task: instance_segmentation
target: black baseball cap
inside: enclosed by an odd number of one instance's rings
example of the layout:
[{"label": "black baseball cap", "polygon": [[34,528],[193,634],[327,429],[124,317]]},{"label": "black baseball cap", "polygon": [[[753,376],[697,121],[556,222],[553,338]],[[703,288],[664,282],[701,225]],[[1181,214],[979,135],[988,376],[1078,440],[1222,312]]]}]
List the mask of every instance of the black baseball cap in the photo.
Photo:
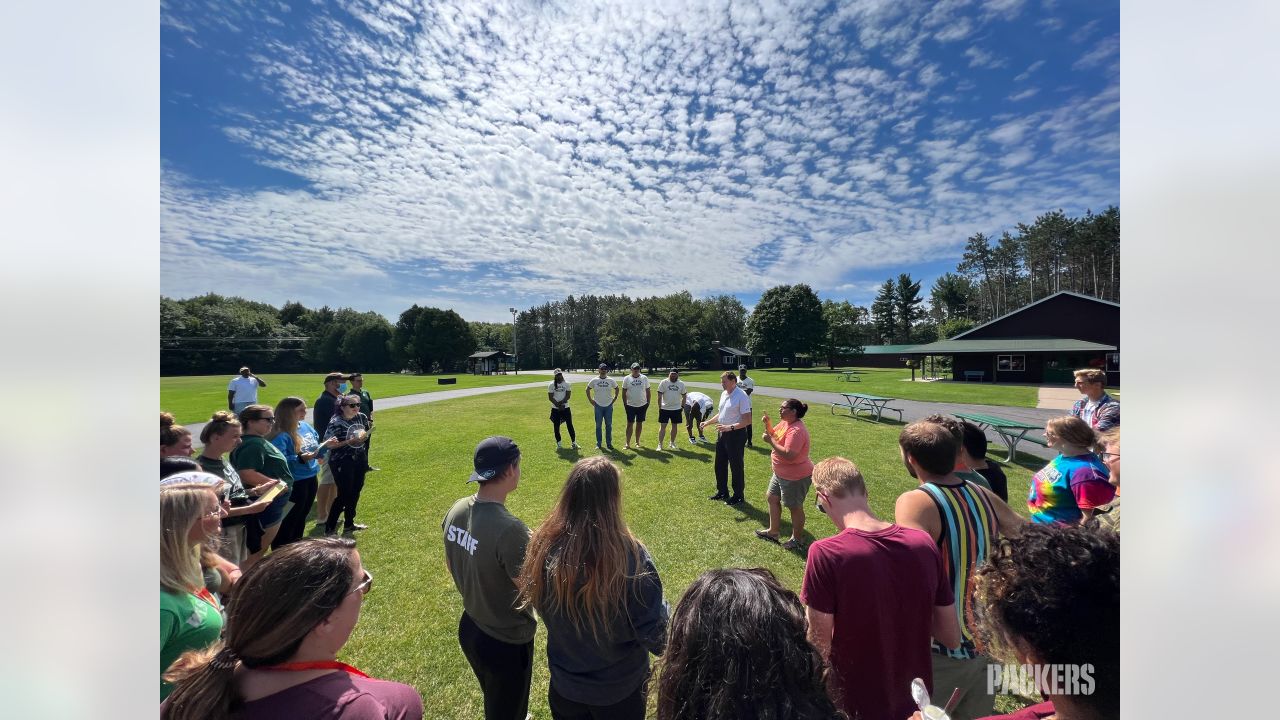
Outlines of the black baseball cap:
[{"label": "black baseball cap", "polygon": [[491,436],[481,441],[476,447],[473,462],[474,470],[467,482],[477,482],[482,483],[493,479],[501,470],[520,457],[520,451],[517,445],[511,438],[503,436]]}]

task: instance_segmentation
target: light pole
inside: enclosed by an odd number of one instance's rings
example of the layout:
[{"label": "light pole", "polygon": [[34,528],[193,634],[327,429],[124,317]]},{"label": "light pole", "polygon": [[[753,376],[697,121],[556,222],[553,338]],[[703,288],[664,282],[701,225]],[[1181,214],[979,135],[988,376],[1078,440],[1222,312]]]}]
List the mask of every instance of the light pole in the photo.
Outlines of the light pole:
[{"label": "light pole", "polygon": [[515,357],[515,374],[518,375],[518,342],[516,328],[517,311],[514,307],[510,307],[508,311],[512,314],[513,320],[513,354]]}]

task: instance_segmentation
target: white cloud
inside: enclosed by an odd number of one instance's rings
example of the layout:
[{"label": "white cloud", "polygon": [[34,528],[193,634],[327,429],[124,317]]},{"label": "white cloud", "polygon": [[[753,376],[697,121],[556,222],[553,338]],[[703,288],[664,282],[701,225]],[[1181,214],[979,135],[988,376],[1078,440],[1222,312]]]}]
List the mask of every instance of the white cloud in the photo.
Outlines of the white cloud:
[{"label": "white cloud", "polygon": [[969,66],[980,68],[999,68],[1007,65],[1007,61],[978,46],[972,46],[965,50],[963,54],[969,58]]}]

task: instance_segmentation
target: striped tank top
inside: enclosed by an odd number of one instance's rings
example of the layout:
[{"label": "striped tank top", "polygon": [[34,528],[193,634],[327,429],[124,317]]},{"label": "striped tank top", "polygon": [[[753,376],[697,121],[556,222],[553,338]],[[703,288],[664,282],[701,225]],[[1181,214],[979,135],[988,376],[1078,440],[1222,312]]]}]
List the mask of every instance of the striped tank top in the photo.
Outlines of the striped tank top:
[{"label": "striped tank top", "polygon": [[973,483],[965,482],[958,485],[947,486],[925,483],[918,488],[929,495],[938,509],[941,525],[938,547],[942,555],[947,579],[951,584],[956,601],[955,605],[962,636],[962,646],[957,650],[950,650],[935,642],[931,645],[933,652],[955,658],[968,659],[977,656],[972,628],[967,620],[973,600],[971,580],[974,572],[987,557],[997,533],[997,524],[989,499]]}]

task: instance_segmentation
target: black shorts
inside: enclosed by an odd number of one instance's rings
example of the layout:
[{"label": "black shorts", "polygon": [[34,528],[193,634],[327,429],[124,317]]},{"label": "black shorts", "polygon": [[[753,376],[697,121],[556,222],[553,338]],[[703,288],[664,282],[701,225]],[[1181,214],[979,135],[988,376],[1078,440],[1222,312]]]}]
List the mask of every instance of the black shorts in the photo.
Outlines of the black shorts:
[{"label": "black shorts", "polygon": [[645,422],[647,411],[649,405],[647,402],[644,406],[635,407],[624,404],[626,416],[628,422]]},{"label": "black shorts", "polygon": [[684,414],[686,423],[696,423],[701,422],[704,418],[709,417],[709,414],[703,413],[700,406],[684,406]]},{"label": "black shorts", "polygon": [[554,407],[552,407],[550,411],[550,420],[553,422],[572,422],[571,412],[571,408],[567,407],[562,409]]},{"label": "black shorts", "polygon": [[674,424],[678,424],[682,422],[682,412],[678,409],[673,410],[659,409],[659,423],[664,424],[669,422]]}]

